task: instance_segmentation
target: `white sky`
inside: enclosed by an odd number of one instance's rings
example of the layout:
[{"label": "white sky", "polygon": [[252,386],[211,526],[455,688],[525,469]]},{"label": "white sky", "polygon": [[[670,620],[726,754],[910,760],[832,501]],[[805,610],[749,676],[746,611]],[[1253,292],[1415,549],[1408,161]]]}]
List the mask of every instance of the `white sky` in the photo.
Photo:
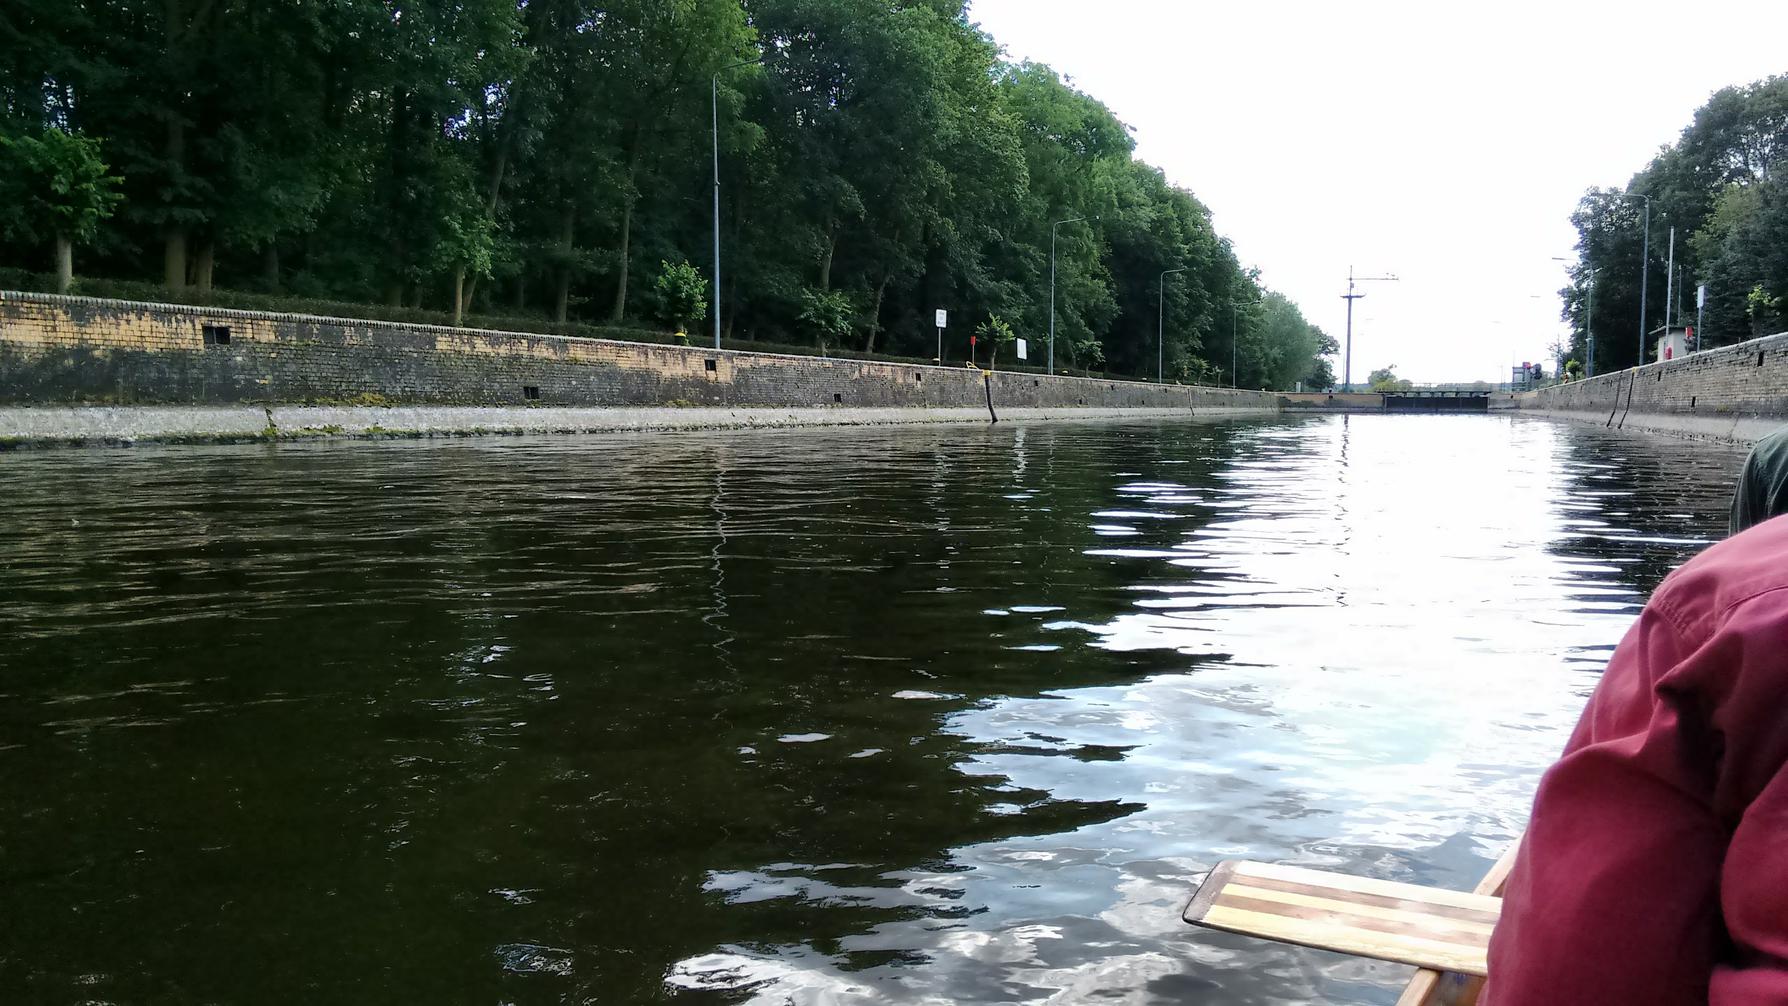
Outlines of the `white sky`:
[{"label": "white sky", "polygon": [[1005,47],[1008,57],[1048,63],[1133,126],[1140,156],[1205,202],[1242,259],[1339,341],[1344,339],[1346,278],[1351,264],[1360,275],[1397,274],[1401,282],[1365,284],[1355,308],[1353,379],[1387,363],[1416,382],[1507,380],[1510,365],[1531,359],[1551,363],[1545,348],[1563,331],[1557,295],[1576,238],[1568,217],[1588,186],[1621,186],[1679,133],[1713,90],[1788,71],[1788,1],[1699,0],[1696,4],[1644,2],[1455,3],[1136,0],[972,0],[971,17]]}]

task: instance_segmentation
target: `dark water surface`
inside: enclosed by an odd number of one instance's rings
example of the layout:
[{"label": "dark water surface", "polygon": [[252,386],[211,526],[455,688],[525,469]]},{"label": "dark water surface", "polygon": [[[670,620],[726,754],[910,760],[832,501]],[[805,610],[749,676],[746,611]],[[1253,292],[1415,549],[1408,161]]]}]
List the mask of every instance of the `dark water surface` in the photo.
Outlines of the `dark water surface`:
[{"label": "dark water surface", "polygon": [[1379,415],[1229,423],[1049,424],[0,454],[0,1000],[11,1002],[696,1003],[1390,1003],[1406,970],[1188,929],[1176,917],[1195,880],[1216,858],[1246,856],[1468,888],[1522,826],[1532,789],[1647,589],[1719,532],[1740,452],[1521,418]]}]

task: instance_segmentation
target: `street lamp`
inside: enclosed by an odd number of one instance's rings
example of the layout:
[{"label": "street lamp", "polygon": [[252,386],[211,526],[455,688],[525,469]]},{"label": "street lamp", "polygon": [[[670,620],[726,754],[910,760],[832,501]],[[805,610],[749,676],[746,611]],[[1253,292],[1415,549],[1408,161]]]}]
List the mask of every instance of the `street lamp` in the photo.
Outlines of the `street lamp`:
[{"label": "street lamp", "polygon": [[[1647,295],[1649,262],[1649,221],[1651,213],[1651,198],[1643,193],[1629,192],[1602,193],[1604,197],[1622,198],[1639,198],[1645,201],[1644,229],[1642,243],[1641,302],[1640,306],[1638,352],[1637,366],[1644,366],[1646,354]],[[1593,296],[1593,279],[1592,277],[1591,295]]]},{"label": "street lamp", "polygon": [[1157,383],[1164,383],[1164,298],[1165,278],[1169,275],[1187,272],[1187,267],[1164,270],[1160,275],[1159,282],[1158,305],[1158,354]]},{"label": "street lamp", "polygon": [[711,77],[713,163],[713,296],[714,346],[716,350],[720,349],[722,328],[721,311],[720,180],[718,162],[718,78],[721,73],[741,67],[761,63],[768,55],[761,55],[752,59],[743,60],[718,68]]},{"label": "street lamp", "polygon": [[1051,225],[1049,333],[1047,356],[1047,374],[1054,375],[1055,312],[1056,244],[1059,227],[1071,223],[1086,221],[1089,218],[1077,216],[1058,221]]},{"label": "street lamp", "polygon": [[[1584,283],[1585,295],[1584,316],[1586,331],[1586,344],[1584,377],[1593,377],[1595,372],[1595,342],[1593,332],[1593,300],[1596,268],[1590,266]],[[1568,259],[1561,257],[1553,257],[1554,261],[1565,263]]]},{"label": "street lamp", "polygon": [[1232,389],[1237,387],[1236,369],[1237,365],[1237,347],[1239,339],[1239,301],[1232,301],[1232,351],[1231,384]]}]

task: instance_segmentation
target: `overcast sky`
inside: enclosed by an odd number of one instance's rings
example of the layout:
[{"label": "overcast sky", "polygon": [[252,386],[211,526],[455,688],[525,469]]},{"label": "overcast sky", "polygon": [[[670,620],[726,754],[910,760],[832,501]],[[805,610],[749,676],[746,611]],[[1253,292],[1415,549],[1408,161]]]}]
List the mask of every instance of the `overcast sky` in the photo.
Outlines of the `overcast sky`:
[{"label": "overcast sky", "polygon": [[1292,297],[1310,319],[1341,340],[1345,329],[1344,293],[1350,264],[1361,276],[1395,273],[1401,282],[1363,284],[1354,319],[1353,380],[1386,363],[1416,382],[1506,379],[1511,363],[1548,359],[1546,347],[1564,331],[1557,295],[1576,236],[1567,219],[1586,187],[1623,185],[1662,145],[1671,143],[1714,89],[1788,71],[1788,2],[1610,3],[1320,3],[1160,0],[972,0],[971,16],[1015,58],[1048,63],[1107,105],[1134,130],[1139,155],[1205,202],[1244,263],[1260,267],[1266,283]]}]

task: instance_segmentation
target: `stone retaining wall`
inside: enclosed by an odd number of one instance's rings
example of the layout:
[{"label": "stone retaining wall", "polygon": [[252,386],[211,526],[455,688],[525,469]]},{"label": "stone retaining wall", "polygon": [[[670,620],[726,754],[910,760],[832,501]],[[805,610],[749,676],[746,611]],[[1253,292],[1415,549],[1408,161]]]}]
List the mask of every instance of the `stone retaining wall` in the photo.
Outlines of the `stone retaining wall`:
[{"label": "stone retaining wall", "polygon": [[1714,349],[1676,359],[1523,393],[1516,397],[1520,409],[1634,429],[1733,442],[1748,442],[1788,422],[1788,332]]},{"label": "stone retaining wall", "polygon": [[[0,404],[176,404],[293,403],[488,406],[512,405],[594,407],[699,406],[803,408],[985,408],[980,373],[964,368],[812,358],[540,335],[0,291]],[[1277,411],[1277,396],[1256,392],[1003,372],[993,375],[995,405],[1023,409],[1156,409]]]}]

